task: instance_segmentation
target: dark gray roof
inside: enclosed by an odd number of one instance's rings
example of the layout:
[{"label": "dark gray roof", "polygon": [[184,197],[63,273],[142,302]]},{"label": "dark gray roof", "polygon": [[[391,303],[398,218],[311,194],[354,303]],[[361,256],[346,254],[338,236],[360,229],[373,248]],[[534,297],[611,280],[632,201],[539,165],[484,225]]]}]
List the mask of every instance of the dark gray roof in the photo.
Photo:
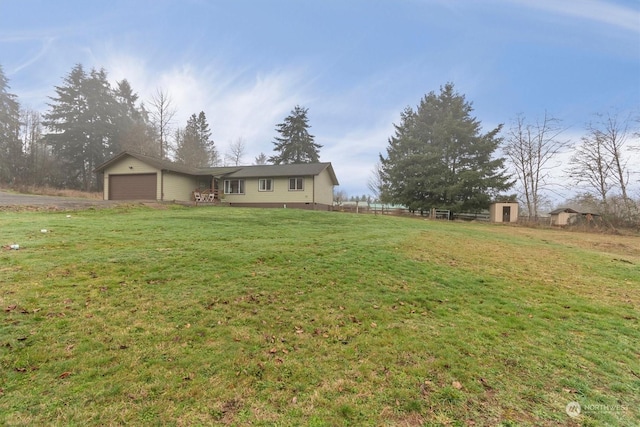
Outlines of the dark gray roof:
[{"label": "dark gray roof", "polygon": [[220,177],[225,176],[233,172],[238,171],[242,167],[211,167],[207,168],[198,168],[198,175],[210,175],[216,177]]},{"label": "dark gray roof", "polygon": [[123,151],[109,160],[96,167],[94,171],[97,172],[102,172],[103,170],[127,156],[133,157],[145,163],[158,169],[171,171],[189,175],[200,175],[202,170],[195,168],[169,161],[137,153],[127,151]]},{"label": "dark gray roof", "polygon": [[333,170],[331,163],[327,162],[323,163],[287,164],[283,165],[264,165],[244,166],[226,176],[230,178],[259,178],[276,177],[317,176],[327,168],[334,185],[338,185],[338,181]]},{"label": "dark gray roof", "polygon": [[157,158],[127,151],[123,151],[114,157],[95,168],[94,172],[101,172],[111,165],[117,162],[126,156],[130,156],[158,169],[189,175],[240,178],[254,178],[308,176],[315,176],[327,169],[334,185],[339,185],[337,178],[330,162],[321,163],[270,165],[239,166],[221,167],[196,168]]}]

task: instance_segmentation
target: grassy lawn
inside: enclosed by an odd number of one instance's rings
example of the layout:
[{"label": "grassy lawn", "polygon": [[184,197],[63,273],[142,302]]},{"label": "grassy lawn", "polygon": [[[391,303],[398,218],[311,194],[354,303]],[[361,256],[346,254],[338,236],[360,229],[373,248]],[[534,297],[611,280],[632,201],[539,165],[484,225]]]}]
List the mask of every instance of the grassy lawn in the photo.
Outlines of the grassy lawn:
[{"label": "grassy lawn", "polygon": [[[363,425],[556,426],[640,425],[640,238],[575,233],[482,224],[437,222],[418,219],[290,210],[125,206],[112,209],[65,212],[0,212],[0,245],[20,244],[20,250],[0,249],[0,425],[235,425],[324,426]],[[574,401],[582,406],[578,417],[568,417],[565,406]]]}]

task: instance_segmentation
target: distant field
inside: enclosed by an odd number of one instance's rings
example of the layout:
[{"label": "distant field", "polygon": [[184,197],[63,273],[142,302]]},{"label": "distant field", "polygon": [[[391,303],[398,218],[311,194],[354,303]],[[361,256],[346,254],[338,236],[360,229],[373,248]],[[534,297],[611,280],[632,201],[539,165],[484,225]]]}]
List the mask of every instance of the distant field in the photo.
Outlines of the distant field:
[{"label": "distant field", "polygon": [[557,426],[640,426],[640,238],[576,233],[483,224],[440,222],[411,218],[301,211],[168,206],[160,209],[140,206],[122,206],[117,208],[68,212],[0,212],[0,425],[176,425],[341,426],[352,425]]}]

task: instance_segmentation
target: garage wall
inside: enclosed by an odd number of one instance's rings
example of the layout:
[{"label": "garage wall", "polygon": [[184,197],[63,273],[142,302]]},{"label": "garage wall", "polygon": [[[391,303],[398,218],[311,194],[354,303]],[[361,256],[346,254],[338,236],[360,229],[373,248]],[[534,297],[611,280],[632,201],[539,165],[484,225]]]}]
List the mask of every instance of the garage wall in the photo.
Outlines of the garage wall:
[{"label": "garage wall", "polygon": [[198,177],[187,176],[166,171],[164,173],[164,196],[163,200],[168,201],[191,201],[192,193],[198,186]]},{"label": "garage wall", "polygon": [[110,182],[110,175],[121,175],[144,174],[155,173],[157,181],[156,186],[156,200],[161,200],[161,186],[160,182],[161,174],[159,170],[133,157],[127,156],[118,162],[114,163],[104,170],[104,191],[103,196],[104,200],[109,200],[110,192],[109,184]]}]

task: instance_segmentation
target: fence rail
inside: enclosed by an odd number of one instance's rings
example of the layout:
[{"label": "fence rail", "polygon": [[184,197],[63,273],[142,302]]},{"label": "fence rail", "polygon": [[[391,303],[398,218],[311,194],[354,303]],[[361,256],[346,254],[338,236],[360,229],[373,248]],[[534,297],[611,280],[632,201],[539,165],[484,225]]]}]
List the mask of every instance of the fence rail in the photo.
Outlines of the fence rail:
[{"label": "fence rail", "polygon": [[470,221],[474,220],[481,221],[489,221],[490,217],[488,212],[474,213],[453,213],[449,210],[437,209],[419,211],[413,211],[403,206],[378,204],[369,204],[366,202],[346,202],[338,205],[334,205],[334,210],[342,212],[368,214],[395,215],[420,216],[427,218],[443,220],[465,220]]}]

